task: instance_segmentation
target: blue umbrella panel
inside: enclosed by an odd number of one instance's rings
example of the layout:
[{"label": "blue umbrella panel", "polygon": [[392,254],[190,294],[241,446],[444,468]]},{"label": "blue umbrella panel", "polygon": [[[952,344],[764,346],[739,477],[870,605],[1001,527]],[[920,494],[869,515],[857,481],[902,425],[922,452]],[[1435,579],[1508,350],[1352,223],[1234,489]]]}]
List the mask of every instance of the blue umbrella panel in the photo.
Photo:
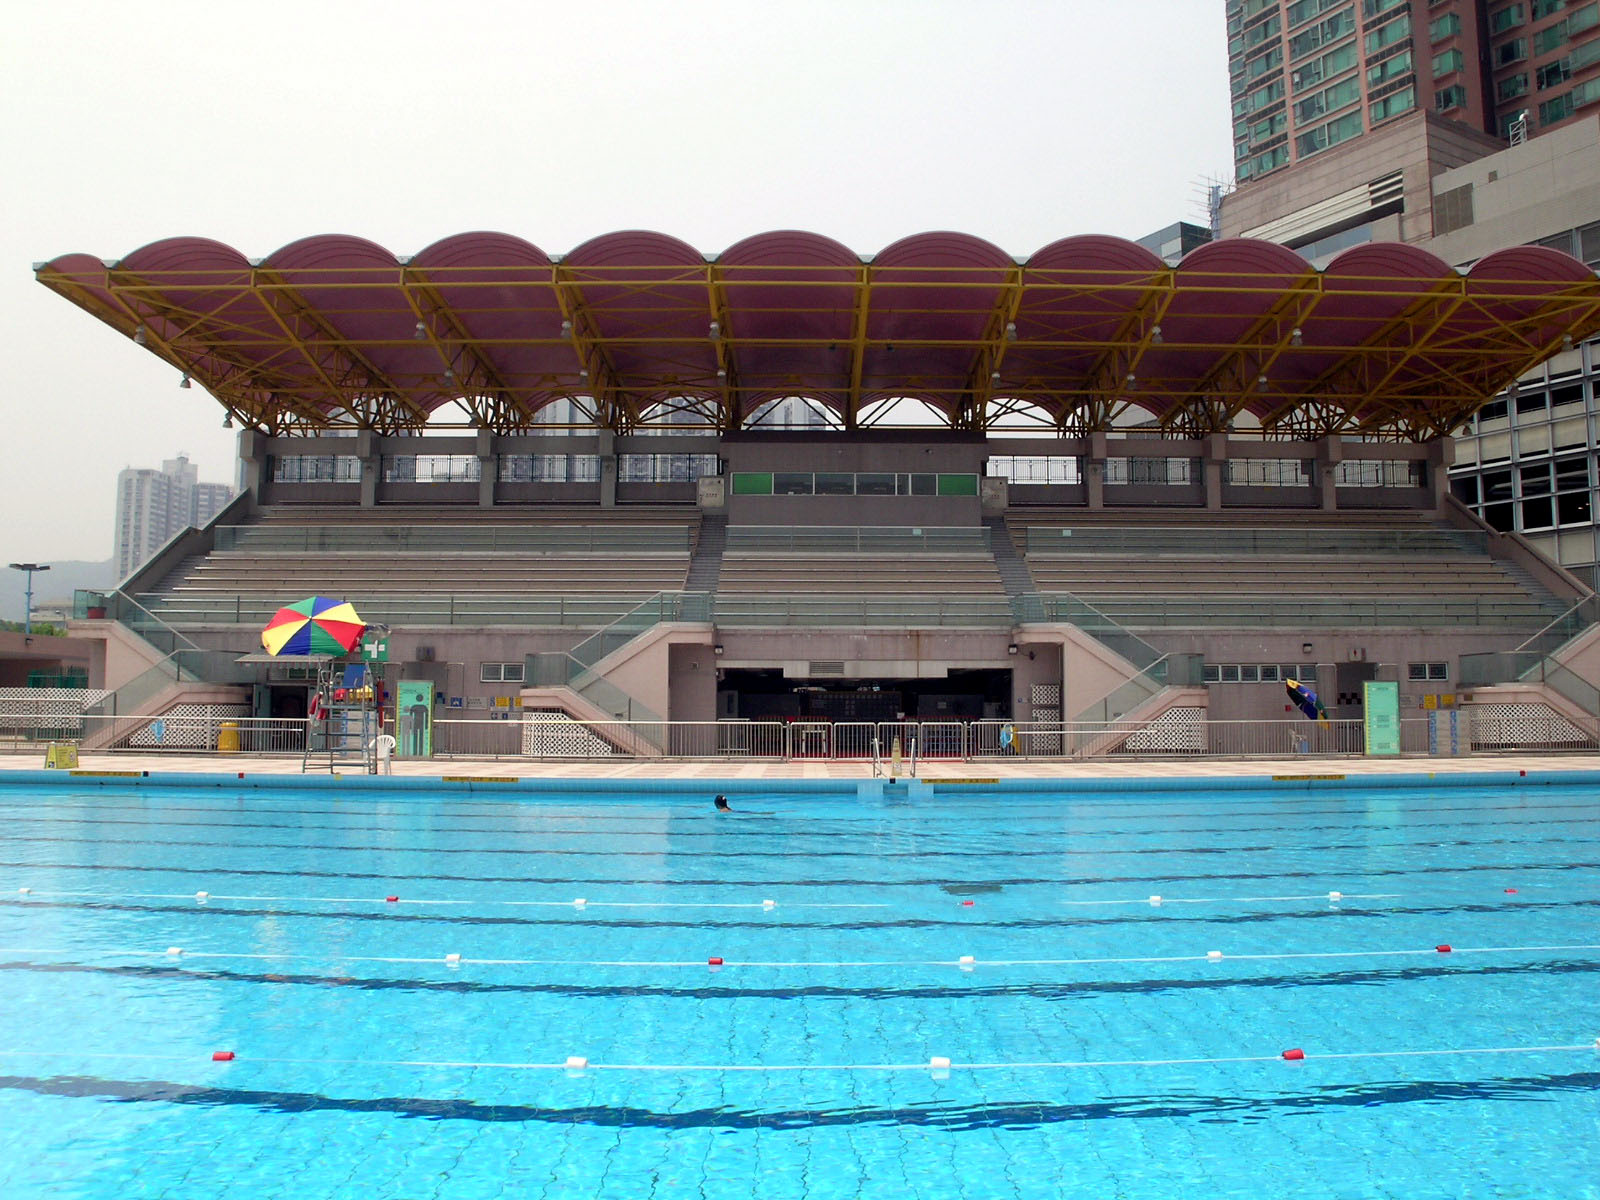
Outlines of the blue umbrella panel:
[{"label": "blue umbrella panel", "polygon": [[1285,679],[1285,689],[1290,699],[1306,717],[1324,724],[1329,723],[1325,709],[1316,693],[1305,685],[1293,679]]}]

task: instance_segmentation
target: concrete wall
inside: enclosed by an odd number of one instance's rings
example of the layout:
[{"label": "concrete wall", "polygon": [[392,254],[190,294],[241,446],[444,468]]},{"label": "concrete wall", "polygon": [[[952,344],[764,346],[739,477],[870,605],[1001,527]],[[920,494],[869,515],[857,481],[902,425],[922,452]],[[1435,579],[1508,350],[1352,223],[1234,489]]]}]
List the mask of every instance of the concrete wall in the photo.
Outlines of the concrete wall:
[{"label": "concrete wall", "polygon": [[[838,435],[797,434],[731,435],[722,440],[722,452],[726,473],[795,471],[830,472],[964,473],[981,475],[991,447],[981,435],[902,435],[877,437],[861,433],[847,439]],[[981,523],[980,497],[896,496],[752,496],[731,494],[726,498],[729,525],[974,526]]]},{"label": "concrete wall", "polygon": [[1469,184],[1472,188],[1474,223],[1459,230],[1433,239],[1426,248],[1452,264],[1469,263],[1496,249],[1533,241],[1600,220],[1600,116],[1591,116],[1539,136],[1522,145],[1437,174],[1431,182],[1435,196]]},{"label": "concrete wall", "polygon": [[1504,143],[1464,124],[1421,110],[1306,160],[1244,184],[1223,200],[1222,236],[1235,237],[1307,209],[1325,199],[1401,170],[1403,174],[1403,211],[1372,221],[1373,240],[1417,242],[1432,237],[1433,175],[1503,148]]},{"label": "concrete wall", "polygon": [[97,653],[98,643],[87,639],[15,632],[0,632],[0,687],[26,687],[28,674],[36,671],[57,672],[68,667],[81,669],[88,672],[88,686],[94,688],[103,687],[103,655]]}]

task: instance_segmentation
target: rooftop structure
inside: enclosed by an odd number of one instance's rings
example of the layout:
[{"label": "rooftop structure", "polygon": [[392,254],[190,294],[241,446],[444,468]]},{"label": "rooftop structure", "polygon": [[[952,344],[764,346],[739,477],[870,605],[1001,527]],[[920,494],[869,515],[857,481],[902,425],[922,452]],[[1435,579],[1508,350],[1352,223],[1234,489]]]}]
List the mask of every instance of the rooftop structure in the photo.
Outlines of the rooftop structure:
[{"label": "rooftop structure", "polygon": [[268,435],[341,429],[411,433],[452,423],[502,433],[534,430],[547,406],[568,399],[598,428],[738,431],[776,402],[801,395],[831,413],[839,430],[900,423],[908,401],[920,401],[921,424],[970,431],[1008,428],[1077,436],[1139,423],[1175,437],[1254,429],[1269,437],[1346,434],[1421,441],[1448,433],[1512,379],[1600,327],[1600,281],[1577,261],[1542,247],[1489,254],[1464,274],[1425,252],[1391,244],[1355,248],[1316,270],[1300,256],[1266,242],[1234,239],[1201,246],[1174,268],[1138,244],[1102,236],[1066,237],[1021,260],[978,238],[942,232],[908,236],[868,259],[814,233],[782,232],[751,237],[712,257],[661,233],[606,234],[558,257],[505,233],[454,236],[406,258],[354,237],[311,237],[254,261],[222,244],[188,237],[159,242],[116,260],[69,254],[36,268],[39,279],[208,388],[241,423]]},{"label": "rooftop structure", "polygon": [[1243,185],[1373,133],[1406,114],[1427,110],[1500,141],[1519,141],[1566,124],[1600,102],[1600,3],[1571,0],[1360,0],[1228,0],[1227,19],[1237,182]]}]

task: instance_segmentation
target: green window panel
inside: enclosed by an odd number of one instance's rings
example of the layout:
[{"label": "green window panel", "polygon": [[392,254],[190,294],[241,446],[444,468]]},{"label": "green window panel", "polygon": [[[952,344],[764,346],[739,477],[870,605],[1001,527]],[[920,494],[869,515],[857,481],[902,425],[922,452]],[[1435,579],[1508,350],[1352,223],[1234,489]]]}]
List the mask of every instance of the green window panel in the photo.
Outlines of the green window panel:
[{"label": "green window panel", "polygon": [[773,474],[769,472],[739,472],[732,475],[732,491],[734,495],[773,495]]}]

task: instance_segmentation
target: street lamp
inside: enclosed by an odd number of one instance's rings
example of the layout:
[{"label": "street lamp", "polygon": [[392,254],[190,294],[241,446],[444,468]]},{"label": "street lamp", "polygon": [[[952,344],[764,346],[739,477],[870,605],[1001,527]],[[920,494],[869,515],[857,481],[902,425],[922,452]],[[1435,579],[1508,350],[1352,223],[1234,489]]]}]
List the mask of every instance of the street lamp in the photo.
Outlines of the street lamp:
[{"label": "street lamp", "polygon": [[50,564],[20,563],[13,562],[9,564],[10,568],[25,572],[26,576],[24,630],[25,635],[31,634],[32,588],[31,582],[33,573],[51,570]]}]

